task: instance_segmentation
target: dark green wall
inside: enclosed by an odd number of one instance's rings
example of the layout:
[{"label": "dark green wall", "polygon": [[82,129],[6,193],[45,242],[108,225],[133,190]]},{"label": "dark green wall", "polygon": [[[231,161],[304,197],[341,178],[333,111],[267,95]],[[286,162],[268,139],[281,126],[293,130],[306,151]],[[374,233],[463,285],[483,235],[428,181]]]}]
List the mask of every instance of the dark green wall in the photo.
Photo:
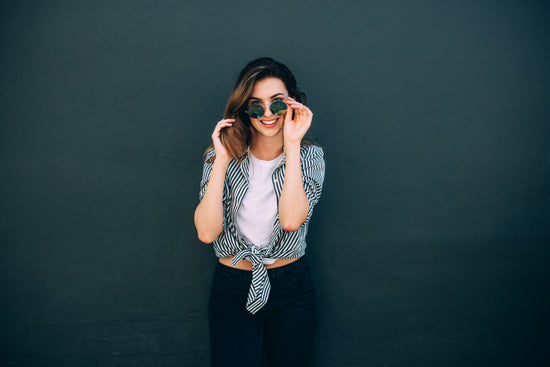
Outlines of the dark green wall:
[{"label": "dark green wall", "polygon": [[202,167],[201,157],[238,73],[247,61],[266,54],[282,61],[294,71],[314,113],[312,136],[325,150],[327,167],[324,194],[312,218],[307,251],[316,282],[319,308],[315,366],[540,366],[548,341],[550,213],[550,5],[544,1],[275,1],[139,1],[3,1],[0,6],[0,109],[1,225],[0,252],[1,291],[0,328],[2,365],[17,366],[208,366],[207,298],[215,259],[212,249],[197,240],[192,219]]}]

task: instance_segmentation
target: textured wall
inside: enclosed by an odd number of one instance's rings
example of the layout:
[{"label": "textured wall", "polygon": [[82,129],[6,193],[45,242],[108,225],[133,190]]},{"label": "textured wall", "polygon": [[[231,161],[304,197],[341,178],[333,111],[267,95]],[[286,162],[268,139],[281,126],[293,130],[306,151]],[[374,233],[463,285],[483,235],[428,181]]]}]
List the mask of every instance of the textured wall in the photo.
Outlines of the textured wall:
[{"label": "textured wall", "polygon": [[327,168],[324,193],[310,225],[308,255],[317,288],[319,309],[314,366],[539,366],[548,339],[550,212],[550,47],[548,42],[550,7],[545,1],[349,1],[345,2],[169,1],[51,1],[2,2],[0,6],[1,33],[0,84],[1,250],[0,363],[11,366],[208,366],[207,300],[215,258],[211,249],[197,240],[192,217],[197,201],[203,154],[240,68],[249,60],[263,55],[280,59],[294,71],[314,113],[312,137],[325,148]]}]

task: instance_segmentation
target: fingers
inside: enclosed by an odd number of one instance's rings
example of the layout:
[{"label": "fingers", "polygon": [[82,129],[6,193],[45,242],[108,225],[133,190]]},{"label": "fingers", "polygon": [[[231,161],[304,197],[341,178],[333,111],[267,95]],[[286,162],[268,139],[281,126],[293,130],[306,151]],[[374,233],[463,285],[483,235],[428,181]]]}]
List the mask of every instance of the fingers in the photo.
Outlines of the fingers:
[{"label": "fingers", "polygon": [[221,130],[228,127],[231,127],[235,119],[224,119],[219,121],[216,125],[211,137],[213,142],[215,151],[216,153],[216,157],[220,157],[223,159],[228,158],[228,154],[220,139],[221,135]]},{"label": "fingers", "polygon": [[292,112],[293,110],[291,105],[287,102],[288,109],[285,115],[284,122],[284,124],[288,124],[292,119]]},{"label": "fingers", "polygon": [[[311,121],[313,114],[311,110],[306,106],[298,102],[293,98],[288,96],[287,103],[291,109],[289,110],[293,110],[295,115],[295,120],[302,120],[311,122]],[[291,115],[291,113],[287,113],[287,116]]]},{"label": "fingers", "polygon": [[235,119],[222,119],[217,123],[216,128],[220,127],[231,126]]},{"label": "fingers", "polygon": [[220,130],[226,127],[231,127],[233,122],[236,120],[234,119],[221,119],[216,125],[213,133],[212,136],[215,137],[219,136]]},{"label": "fingers", "polygon": [[296,100],[291,97],[288,97],[287,103],[290,107],[295,109],[298,113],[298,111],[303,113],[306,115],[313,115],[312,111],[306,106],[301,103],[297,102]]}]

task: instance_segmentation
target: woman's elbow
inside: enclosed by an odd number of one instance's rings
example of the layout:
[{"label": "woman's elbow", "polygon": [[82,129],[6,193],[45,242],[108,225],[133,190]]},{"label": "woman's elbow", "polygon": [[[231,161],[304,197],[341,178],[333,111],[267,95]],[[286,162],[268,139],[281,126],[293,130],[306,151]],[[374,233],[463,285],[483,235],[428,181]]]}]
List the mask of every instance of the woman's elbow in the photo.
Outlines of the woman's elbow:
[{"label": "woman's elbow", "polygon": [[209,244],[215,241],[223,231],[223,226],[221,223],[217,224],[208,219],[208,215],[200,211],[200,204],[195,211],[194,220],[195,227],[197,234],[199,240],[204,243]]},{"label": "woman's elbow", "polygon": [[200,222],[202,221],[195,220],[195,227],[197,231],[197,235],[199,240],[204,243],[209,244],[215,241],[219,237],[223,230],[223,225],[217,226],[213,226],[210,224]]},{"label": "woman's elbow", "polygon": [[209,244],[215,241],[218,237],[221,232],[216,234],[206,232],[202,231],[198,231],[197,233],[198,235],[198,239],[202,242],[206,244]]},{"label": "woman's elbow", "polygon": [[287,231],[288,232],[293,232],[298,230],[301,226],[295,225],[282,225],[283,230]]},{"label": "woman's elbow", "polygon": [[286,231],[293,232],[299,230],[305,221],[305,220],[299,221],[301,220],[293,220],[295,221],[289,220],[281,220],[281,228]]},{"label": "woman's elbow", "polygon": [[306,221],[308,215],[309,207],[308,202],[302,210],[295,210],[287,211],[279,209],[279,219],[282,230],[293,232],[299,230]]}]

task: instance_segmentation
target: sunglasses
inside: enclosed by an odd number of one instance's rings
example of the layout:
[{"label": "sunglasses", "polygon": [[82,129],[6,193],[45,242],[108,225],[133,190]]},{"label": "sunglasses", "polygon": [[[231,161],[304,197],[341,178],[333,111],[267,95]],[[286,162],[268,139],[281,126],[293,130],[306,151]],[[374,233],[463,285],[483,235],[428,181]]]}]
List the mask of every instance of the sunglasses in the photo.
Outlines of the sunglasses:
[{"label": "sunglasses", "polygon": [[[264,107],[258,103],[255,103],[249,106],[248,106],[245,112],[252,118],[259,118],[263,116],[265,112]],[[269,108],[272,113],[276,115],[282,115],[287,112],[288,107],[283,101],[279,100],[275,100],[270,106]]]}]

